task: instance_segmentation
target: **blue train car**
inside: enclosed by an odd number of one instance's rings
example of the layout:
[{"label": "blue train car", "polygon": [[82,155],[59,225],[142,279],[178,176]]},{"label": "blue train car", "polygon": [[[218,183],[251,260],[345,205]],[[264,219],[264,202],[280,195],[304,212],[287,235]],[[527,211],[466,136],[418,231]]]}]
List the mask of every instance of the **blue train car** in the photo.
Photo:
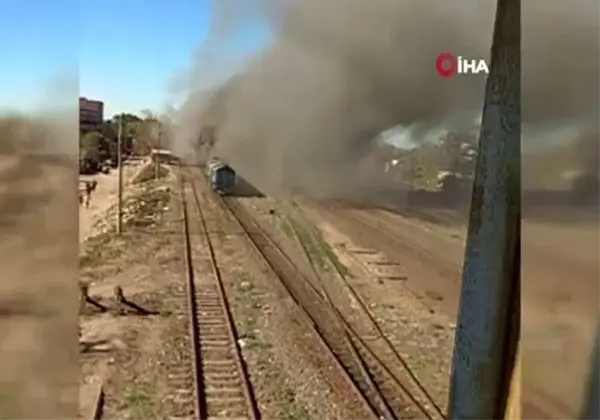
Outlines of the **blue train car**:
[{"label": "blue train car", "polygon": [[229,195],[233,194],[235,188],[236,182],[236,174],[234,170],[228,165],[224,164],[214,165],[210,167],[210,178],[211,188],[216,192],[221,195]]},{"label": "blue train car", "polygon": [[210,178],[212,171],[212,169],[221,166],[225,164],[225,163],[218,158],[217,157],[213,157],[208,161],[206,166],[207,168],[207,174]]}]

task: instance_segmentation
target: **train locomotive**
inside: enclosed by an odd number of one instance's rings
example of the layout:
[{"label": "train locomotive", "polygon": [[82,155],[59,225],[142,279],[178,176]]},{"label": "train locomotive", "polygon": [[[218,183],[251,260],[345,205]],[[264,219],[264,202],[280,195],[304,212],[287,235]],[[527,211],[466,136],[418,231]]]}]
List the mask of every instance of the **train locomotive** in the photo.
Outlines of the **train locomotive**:
[{"label": "train locomotive", "polygon": [[212,189],[220,195],[224,196],[233,194],[236,186],[236,173],[230,166],[218,159],[211,159],[207,165],[209,181]]}]

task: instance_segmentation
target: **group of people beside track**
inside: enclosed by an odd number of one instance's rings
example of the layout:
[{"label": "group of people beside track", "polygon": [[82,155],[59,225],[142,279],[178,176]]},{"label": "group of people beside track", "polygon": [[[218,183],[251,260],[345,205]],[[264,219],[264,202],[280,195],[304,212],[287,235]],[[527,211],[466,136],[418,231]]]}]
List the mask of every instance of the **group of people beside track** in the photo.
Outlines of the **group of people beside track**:
[{"label": "group of people beside track", "polygon": [[79,189],[78,195],[79,205],[81,206],[85,205],[86,208],[88,208],[90,204],[92,194],[95,190],[97,186],[97,180],[93,180],[91,181],[85,181],[85,187],[83,190]]}]

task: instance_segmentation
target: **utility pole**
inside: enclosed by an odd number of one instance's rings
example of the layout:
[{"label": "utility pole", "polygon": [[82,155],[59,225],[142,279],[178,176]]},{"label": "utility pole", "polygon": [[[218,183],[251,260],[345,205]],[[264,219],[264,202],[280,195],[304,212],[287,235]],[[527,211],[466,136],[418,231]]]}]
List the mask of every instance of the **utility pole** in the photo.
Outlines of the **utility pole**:
[{"label": "utility pole", "polygon": [[122,234],[122,221],[123,211],[122,207],[123,195],[123,173],[122,150],[123,122],[123,115],[121,115],[119,119],[118,131],[117,148],[118,179],[118,193],[117,226],[117,234]]},{"label": "utility pole", "polygon": [[[158,150],[161,150],[161,132],[162,126],[161,128],[161,123],[158,119],[157,122],[157,128],[158,126],[157,135],[157,146]],[[160,153],[158,153],[155,157],[155,180],[159,180],[159,171],[160,167],[159,158]]]},{"label": "utility pole", "polygon": [[587,387],[587,393],[582,414],[579,418],[592,420],[600,417],[600,376],[599,372],[600,364],[600,321],[597,327],[596,338],[593,351],[589,374],[589,377]]},{"label": "utility pole", "polygon": [[462,287],[455,341],[448,415],[448,419],[508,419],[511,414],[519,414],[513,404],[521,402],[517,385],[519,378],[518,344],[520,331],[521,205],[520,201],[521,163],[521,0],[498,0],[494,28],[490,71],[487,81],[480,133],[479,150],[475,172],[462,278]]}]

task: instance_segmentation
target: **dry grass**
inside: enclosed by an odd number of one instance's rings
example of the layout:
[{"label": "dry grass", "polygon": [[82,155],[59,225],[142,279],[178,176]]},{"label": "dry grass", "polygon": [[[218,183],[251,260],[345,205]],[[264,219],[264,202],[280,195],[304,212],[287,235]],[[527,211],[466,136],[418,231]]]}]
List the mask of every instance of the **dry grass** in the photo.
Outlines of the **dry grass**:
[{"label": "dry grass", "polygon": [[[368,310],[393,346],[434,399],[438,406],[444,407],[448,392],[450,363],[452,350],[454,327],[452,320],[441,314],[433,313],[415,296],[410,293],[398,281],[382,281],[382,274],[373,271],[374,266],[358,256],[350,256],[349,249],[359,249],[349,238],[326,223],[315,214],[306,212],[306,208],[290,205],[286,202],[270,198],[247,200],[246,207],[258,219],[307,278],[313,278],[311,268],[307,266],[304,252],[298,244],[293,232],[285,233],[284,224],[293,225],[312,260],[325,288],[329,292],[333,302],[358,332],[367,337],[375,334],[369,321],[359,308],[347,288],[341,286],[341,280],[337,275],[333,265],[337,266],[356,292],[368,306]],[[371,343],[375,352],[387,363],[395,375],[408,381],[406,373],[400,364],[391,357],[384,342]],[[402,273],[389,272],[389,276],[397,276]],[[382,260],[383,256],[378,254],[378,259]],[[383,267],[391,270],[397,267]]]},{"label": "dry grass", "polygon": [[84,341],[108,343],[108,352],[81,358],[81,379],[84,384],[98,379],[104,383],[106,396],[105,415],[111,418],[163,418],[169,416],[169,407],[165,402],[168,395],[164,356],[171,338],[165,336],[174,321],[172,316],[173,308],[167,299],[173,286],[181,281],[183,264],[181,260],[180,235],[163,235],[151,232],[162,229],[171,230],[179,228],[178,209],[171,206],[173,186],[162,181],[148,182],[131,189],[123,208],[126,215],[124,219],[124,235],[117,236],[110,221],[114,220],[114,208],[107,205],[107,210],[99,222],[98,229],[101,233],[85,241],[80,258],[80,281],[90,283],[90,295],[111,309],[114,304],[113,291],[116,286],[122,287],[125,297],[151,314],[137,316],[114,316],[110,314],[87,314],[81,317],[81,327]]}]

